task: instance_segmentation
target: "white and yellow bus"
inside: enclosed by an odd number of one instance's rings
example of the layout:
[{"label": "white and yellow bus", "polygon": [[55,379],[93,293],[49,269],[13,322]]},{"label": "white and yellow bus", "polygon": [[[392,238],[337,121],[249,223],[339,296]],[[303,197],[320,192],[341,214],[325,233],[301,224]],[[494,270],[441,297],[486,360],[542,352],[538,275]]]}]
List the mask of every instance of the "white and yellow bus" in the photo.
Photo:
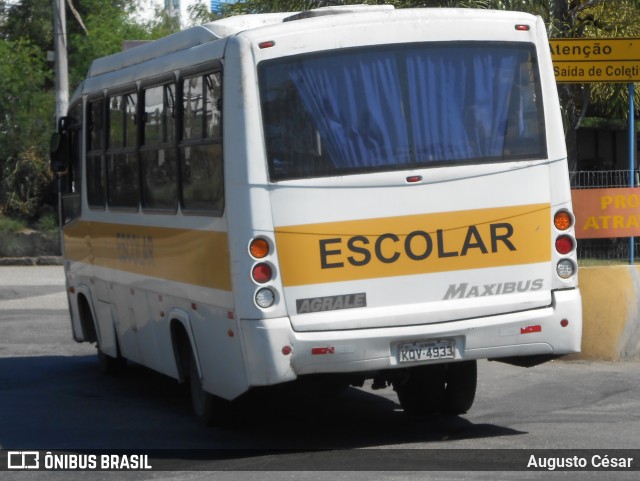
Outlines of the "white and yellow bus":
[{"label": "white and yellow bus", "polygon": [[78,88],[53,143],[52,161],[63,178],[62,209],[65,267],[74,340],[96,343],[102,368],[112,371],[128,359],[190,384],[194,410],[203,423],[215,421],[232,401],[253,388],[301,380],[326,386],[357,385],[372,379],[374,388],[392,386],[408,414],[466,413],[475,399],[477,359],[495,359],[527,367],[581,349],[581,303],[563,128],[545,26],[539,17],[513,12],[351,6],[323,8],[306,12],[239,16],[192,28],[134,49],[94,61],[84,82]]}]

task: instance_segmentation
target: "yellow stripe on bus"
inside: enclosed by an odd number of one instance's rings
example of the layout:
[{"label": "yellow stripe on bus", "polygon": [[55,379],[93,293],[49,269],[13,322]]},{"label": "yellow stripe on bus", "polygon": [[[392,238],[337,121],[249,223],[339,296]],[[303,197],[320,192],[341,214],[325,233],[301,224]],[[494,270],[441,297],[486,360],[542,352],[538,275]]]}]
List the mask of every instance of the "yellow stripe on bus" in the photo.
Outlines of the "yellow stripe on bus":
[{"label": "yellow stripe on bus", "polygon": [[184,229],[127,225],[80,221],[64,227],[65,258],[85,263],[162,279],[218,289],[231,292],[231,280],[227,233]]},{"label": "yellow stripe on bus", "polygon": [[276,228],[276,235],[282,279],[285,286],[292,286],[440,272],[546,262],[551,260],[551,218],[549,204],[529,205],[384,218],[280,227]]}]

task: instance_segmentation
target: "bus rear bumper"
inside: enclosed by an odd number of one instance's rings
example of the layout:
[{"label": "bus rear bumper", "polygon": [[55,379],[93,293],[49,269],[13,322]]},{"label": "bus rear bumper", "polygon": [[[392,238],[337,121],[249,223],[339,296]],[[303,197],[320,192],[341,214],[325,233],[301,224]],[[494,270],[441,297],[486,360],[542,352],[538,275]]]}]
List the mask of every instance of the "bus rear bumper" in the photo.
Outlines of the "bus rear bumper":
[{"label": "bus rear bumper", "polygon": [[[294,332],[288,318],[242,321],[242,332],[250,386],[275,384],[293,380],[301,375],[321,373],[362,373],[410,367],[421,364],[479,359],[491,359],[546,355],[555,356],[579,352],[582,334],[581,297],[578,288],[553,292],[553,304],[548,307],[500,315],[441,323],[368,329],[310,332]],[[455,341],[455,357],[451,359],[417,360],[401,355],[402,347],[410,343],[420,344],[444,339]]]}]

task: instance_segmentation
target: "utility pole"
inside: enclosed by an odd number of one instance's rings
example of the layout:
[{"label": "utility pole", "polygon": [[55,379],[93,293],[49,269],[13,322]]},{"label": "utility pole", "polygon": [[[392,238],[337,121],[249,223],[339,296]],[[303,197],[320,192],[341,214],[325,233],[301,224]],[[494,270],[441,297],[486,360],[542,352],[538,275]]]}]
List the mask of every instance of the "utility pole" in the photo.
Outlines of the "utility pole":
[{"label": "utility pole", "polygon": [[[55,66],[56,113],[56,123],[55,132],[59,131],[61,118],[67,114],[69,98],[67,49],[66,32],[65,0],[53,0],[53,23]],[[62,175],[58,172],[57,177],[58,205],[58,217],[60,226],[62,227],[64,218],[62,197],[63,187]],[[61,228],[60,233],[62,239],[63,234]],[[63,249],[64,255],[64,243],[62,243]]]},{"label": "utility pole", "polygon": [[65,0],[53,0],[53,21],[54,31],[55,65],[56,106],[56,130],[59,126],[60,118],[66,115],[68,107],[69,96],[67,48],[66,33]]}]

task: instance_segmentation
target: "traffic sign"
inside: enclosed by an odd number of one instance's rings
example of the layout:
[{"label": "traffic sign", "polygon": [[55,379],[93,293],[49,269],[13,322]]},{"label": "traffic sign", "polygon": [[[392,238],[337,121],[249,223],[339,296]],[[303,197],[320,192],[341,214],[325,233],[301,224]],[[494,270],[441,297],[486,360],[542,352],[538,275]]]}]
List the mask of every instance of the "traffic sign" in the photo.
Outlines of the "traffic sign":
[{"label": "traffic sign", "polygon": [[556,81],[560,83],[574,83],[607,82],[627,83],[640,81],[640,38],[628,38],[572,39],[549,39]]}]

